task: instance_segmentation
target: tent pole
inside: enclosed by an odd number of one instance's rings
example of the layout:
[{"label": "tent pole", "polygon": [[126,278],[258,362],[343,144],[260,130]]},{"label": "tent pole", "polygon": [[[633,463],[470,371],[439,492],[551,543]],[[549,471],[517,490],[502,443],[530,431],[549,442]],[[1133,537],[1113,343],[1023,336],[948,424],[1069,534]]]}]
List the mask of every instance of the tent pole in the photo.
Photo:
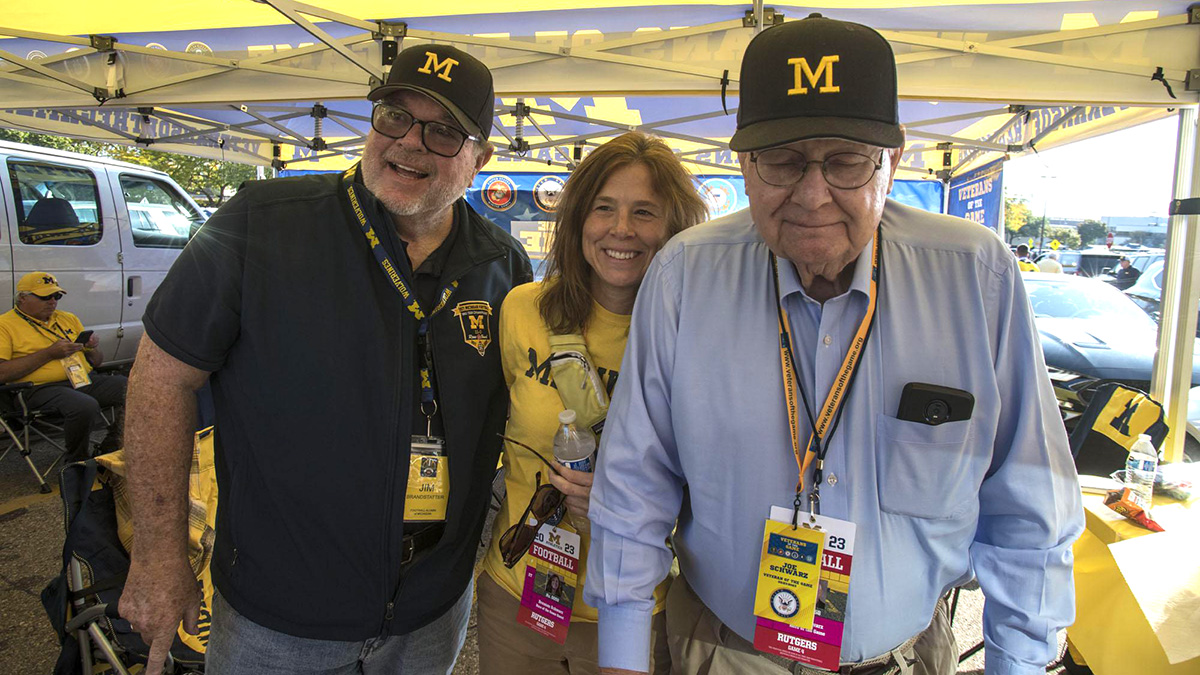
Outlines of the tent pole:
[{"label": "tent pole", "polygon": [[[1188,395],[1190,390],[1197,315],[1197,303],[1200,297],[1200,258],[1196,254],[1200,236],[1197,216],[1176,215],[1170,217],[1165,279],[1163,283],[1157,355],[1155,359],[1151,392],[1164,406],[1166,421],[1171,430],[1163,446],[1164,460],[1171,462],[1182,460],[1187,424]],[[1200,196],[1200,172],[1193,171],[1200,161],[1200,137],[1197,133],[1197,108],[1186,107],[1179,110],[1179,127],[1173,198],[1180,199]]]}]

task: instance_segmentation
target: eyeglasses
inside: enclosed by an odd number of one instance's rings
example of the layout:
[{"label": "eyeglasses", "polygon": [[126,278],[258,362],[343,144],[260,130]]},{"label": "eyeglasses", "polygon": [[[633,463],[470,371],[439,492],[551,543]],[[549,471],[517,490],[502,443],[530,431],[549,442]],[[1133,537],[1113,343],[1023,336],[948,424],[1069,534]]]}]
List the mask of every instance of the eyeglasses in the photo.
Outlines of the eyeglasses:
[{"label": "eyeglasses", "polygon": [[372,117],[372,128],[382,135],[397,139],[404,137],[415,124],[420,124],[422,128],[421,136],[424,147],[435,154],[445,157],[454,157],[460,152],[466,140],[479,141],[478,137],[470,135],[464,131],[440,122],[418,120],[408,110],[385,103],[379,103],[374,107]]},{"label": "eyeglasses", "polygon": [[[521,518],[501,535],[498,545],[505,566],[511,569],[524,557],[542,525],[557,513],[565,501],[565,495],[559,491],[550,483],[540,484],[541,471],[535,475],[536,488]],[[553,466],[542,455],[526,444],[501,434],[501,438],[507,441],[530,451],[548,466]]]},{"label": "eyeglasses", "polygon": [[857,152],[842,152],[831,154],[822,161],[808,160],[802,153],[788,148],[775,148],[751,154],[750,159],[755,165],[759,178],[769,185],[783,187],[794,185],[803,179],[809,167],[813,165],[820,165],[824,178],[831,187],[842,189],[856,189],[869,183],[875,174],[882,166],[882,150],[877,160]]},{"label": "eyeglasses", "polygon": [[34,294],[37,298],[43,301],[60,300],[65,294],[61,292],[57,292],[47,296],[43,296]]},{"label": "eyeglasses", "polygon": [[529,549],[542,525],[557,513],[565,500],[565,495],[549,483],[545,484],[540,483],[541,472],[537,472],[535,479],[537,486],[530,501],[519,521],[504,532],[499,541],[499,548],[504,564],[511,569],[519,562]]}]

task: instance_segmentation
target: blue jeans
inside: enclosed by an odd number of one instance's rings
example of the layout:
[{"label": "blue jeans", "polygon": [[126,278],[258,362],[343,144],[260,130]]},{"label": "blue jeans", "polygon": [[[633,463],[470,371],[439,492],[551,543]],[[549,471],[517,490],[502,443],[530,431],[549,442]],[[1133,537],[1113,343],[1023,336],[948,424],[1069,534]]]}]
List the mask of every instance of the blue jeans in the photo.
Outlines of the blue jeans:
[{"label": "blue jeans", "polygon": [[424,627],[405,635],[379,637],[350,642],[311,639],[292,636],[263,627],[238,614],[218,593],[214,595],[212,625],[206,653],[206,675],[293,675],[370,675],[374,674],[449,675],[465,640],[473,593],[473,581],[457,602],[443,615]]}]

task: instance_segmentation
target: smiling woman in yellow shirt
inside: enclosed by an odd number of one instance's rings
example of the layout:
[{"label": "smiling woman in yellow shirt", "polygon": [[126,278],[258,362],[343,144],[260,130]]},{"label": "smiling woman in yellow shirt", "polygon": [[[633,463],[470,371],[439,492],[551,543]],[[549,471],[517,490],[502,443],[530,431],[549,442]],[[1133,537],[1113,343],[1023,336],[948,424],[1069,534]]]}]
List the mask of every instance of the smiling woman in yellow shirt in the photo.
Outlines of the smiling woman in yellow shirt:
[{"label": "smiling woman in yellow shirt", "polygon": [[[671,236],[705,218],[705,208],[693,180],[663,141],[632,131],[601,146],[584,159],[567,182],[561,194],[545,280],[516,288],[505,298],[500,317],[501,356],[512,403],[505,435],[530,447],[547,459],[552,458],[552,442],[563,406],[549,363],[551,335],[581,334],[602,385],[610,393],[618,377],[637,291],[653,256]],[[530,451],[510,442],[504,446],[506,497],[494,524],[493,535],[478,584],[480,670],[483,675],[597,674],[597,611],[582,602],[589,539],[585,521],[592,474],[550,468]],[[519,620],[531,555],[507,568],[499,546],[505,532],[522,521],[540,480],[562,491],[568,513],[558,527],[580,534],[576,579],[538,579],[543,596],[570,608],[569,624],[562,645]],[[652,670],[663,674],[670,670],[661,613],[666,582],[655,591],[658,600]]]}]

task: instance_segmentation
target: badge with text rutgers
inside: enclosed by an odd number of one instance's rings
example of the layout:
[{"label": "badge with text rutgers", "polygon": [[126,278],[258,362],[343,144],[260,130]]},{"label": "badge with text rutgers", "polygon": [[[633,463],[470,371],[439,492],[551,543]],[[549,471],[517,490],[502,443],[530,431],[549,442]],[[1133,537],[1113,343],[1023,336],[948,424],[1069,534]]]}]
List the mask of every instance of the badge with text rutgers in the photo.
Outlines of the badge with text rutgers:
[{"label": "badge with text rutgers", "polygon": [[[792,508],[773,507],[767,527],[768,533],[775,531],[780,537],[797,538],[800,532],[806,533],[803,543],[819,542],[817,558],[820,568],[812,607],[808,609],[808,627],[783,617],[773,609],[766,613],[760,613],[757,601],[754,645],[756,649],[827,670],[835,670],[839,667],[843,632],[848,598],[852,557],[856,527],[854,523],[823,516],[803,515],[801,526],[793,531],[791,524]],[[787,553],[785,561],[806,548],[781,541],[773,549]],[[760,574],[760,592],[763,587]],[[767,556],[764,550],[764,565]],[[786,609],[781,602],[780,609]]]},{"label": "badge with text rutgers", "polygon": [[580,536],[569,530],[543,524],[530,547],[521,600],[517,618],[518,622],[551,639],[560,644],[565,643],[578,581],[578,565],[580,553]]}]

